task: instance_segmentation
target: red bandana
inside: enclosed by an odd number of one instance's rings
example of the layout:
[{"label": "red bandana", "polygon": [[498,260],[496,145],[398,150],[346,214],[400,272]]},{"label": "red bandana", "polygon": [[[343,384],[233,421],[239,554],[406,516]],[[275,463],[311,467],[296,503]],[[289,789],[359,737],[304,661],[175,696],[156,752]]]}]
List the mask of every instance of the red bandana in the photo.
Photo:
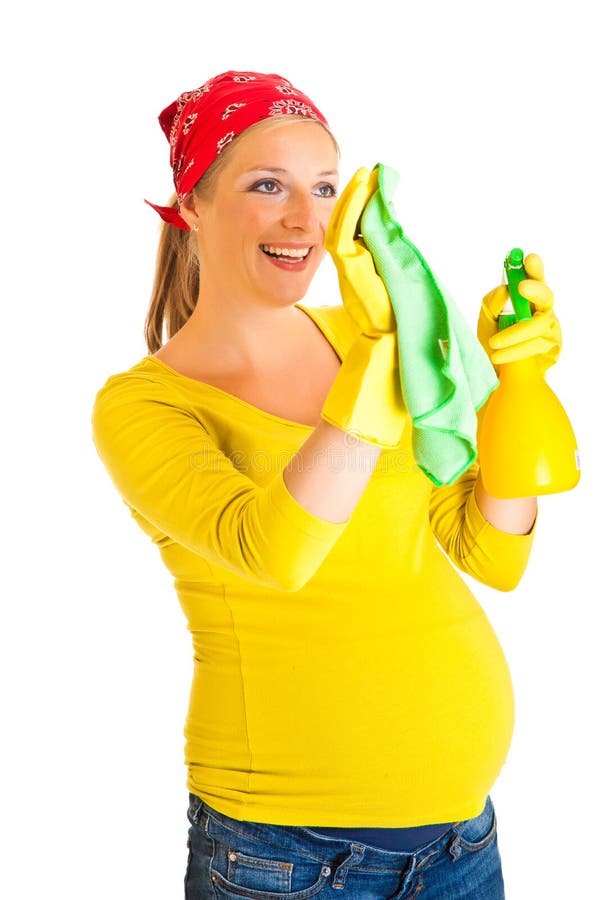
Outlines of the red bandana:
[{"label": "red bandana", "polygon": [[[179,204],[189,193],[211,164],[232,140],[250,126],[267,118],[285,115],[300,115],[327,125],[326,119],[308,97],[297,89],[286,79],[274,74],[230,71],[212,78],[199,88],[182,94],[159,115],[159,122],[170,144],[170,160],[173,170],[173,178]],[[176,209],[156,205],[146,201],[168,223],[185,230],[190,228]]]}]

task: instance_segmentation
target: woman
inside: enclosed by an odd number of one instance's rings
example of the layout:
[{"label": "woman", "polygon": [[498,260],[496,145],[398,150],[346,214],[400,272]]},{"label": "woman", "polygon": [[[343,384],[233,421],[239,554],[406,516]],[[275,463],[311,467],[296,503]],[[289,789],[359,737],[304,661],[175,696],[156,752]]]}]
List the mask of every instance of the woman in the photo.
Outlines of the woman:
[{"label": "woman", "polygon": [[[504,657],[482,610],[437,543],[460,569],[504,591],[515,587],[527,563],[536,511],[535,499],[499,501],[486,495],[475,465],[450,487],[435,488],[412,461],[409,419],[400,395],[395,324],[388,296],[365,247],[353,237],[374,178],[362,169],[337,204],[337,148],[324,117],[310,99],[277,75],[230,71],[183,95],[159,116],[170,145],[177,199],[170,207],[155,207],[165,221],[146,333],[150,354],[127,371],[110,377],[96,396],[92,421],[97,451],[136,521],[155,543],[171,573],[193,637],[196,664],[185,732],[191,821],[185,897],[302,898],[316,896],[423,898],[504,896],[493,806],[487,795],[505,759],[512,730],[512,692]],[[339,268],[343,305],[309,308],[300,304],[324,255],[325,240]],[[499,287],[484,300],[480,333],[487,342],[507,293]],[[530,299],[549,309],[552,303],[537,257],[528,261]],[[548,348],[519,335],[523,356]]]}]

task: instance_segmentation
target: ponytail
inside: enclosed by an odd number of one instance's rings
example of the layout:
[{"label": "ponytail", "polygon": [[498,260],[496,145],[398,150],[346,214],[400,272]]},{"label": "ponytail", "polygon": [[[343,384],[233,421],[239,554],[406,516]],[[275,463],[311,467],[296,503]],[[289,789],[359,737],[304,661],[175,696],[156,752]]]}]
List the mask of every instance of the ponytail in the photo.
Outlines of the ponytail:
[{"label": "ponytail", "polygon": [[[189,231],[177,228],[163,221],[157,256],[155,273],[151,298],[143,332],[150,355],[160,349],[164,342],[164,326],[169,339],[185,324],[192,313],[197,302],[199,289],[199,260],[194,235]],[[178,209],[176,194],[173,194],[168,205]]]}]

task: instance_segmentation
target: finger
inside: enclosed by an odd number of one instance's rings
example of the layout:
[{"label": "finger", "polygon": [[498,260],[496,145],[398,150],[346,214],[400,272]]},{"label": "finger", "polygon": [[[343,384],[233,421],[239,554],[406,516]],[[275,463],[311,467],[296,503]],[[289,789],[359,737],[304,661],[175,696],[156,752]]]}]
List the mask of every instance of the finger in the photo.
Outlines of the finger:
[{"label": "finger", "polygon": [[524,320],[498,332],[489,338],[489,345],[492,349],[497,350],[514,346],[543,337],[556,342],[560,333],[559,323],[554,314],[550,313],[536,313],[530,320]]},{"label": "finger", "polygon": [[554,296],[552,290],[544,282],[526,279],[519,284],[519,291],[523,297],[534,304],[537,311],[547,311],[553,308]]},{"label": "finger", "polygon": [[547,356],[552,351],[558,351],[557,345],[553,341],[540,337],[526,343],[497,350],[490,353],[490,360],[493,365],[497,366],[527,358],[537,356]]},{"label": "finger", "polygon": [[367,170],[363,167],[356,171],[340,195],[335,205],[331,218],[327,227],[325,240],[326,248],[332,252],[336,250],[339,254],[353,252],[352,241],[353,243],[354,229],[349,233],[349,220],[346,228],[346,219],[350,219],[350,208],[354,209],[354,201],[360,205],[365,187],[365,183],[367,176]]},{"label": "finger", "polygon": [[362,167],[355,172],[350,181],[340,196],[335,206],[326,232],[325,245],[329,252],[341,255],[353,255],[356,251],[354,244],[354,238],[357,224],[366,201],[370,174],[366,167]]},{"label": "finger", "polygon": [[509,299],[508,290],[507,285],[500,285],[484,296],[482,303],[483,308],[491,319],[496,320]]},{"label": "finger", "polygon": [[538,281],[544,281],[544,267],[543,262],[540,256],[534,253],[533,253],[526,256],[523,262],[527,276]]}]

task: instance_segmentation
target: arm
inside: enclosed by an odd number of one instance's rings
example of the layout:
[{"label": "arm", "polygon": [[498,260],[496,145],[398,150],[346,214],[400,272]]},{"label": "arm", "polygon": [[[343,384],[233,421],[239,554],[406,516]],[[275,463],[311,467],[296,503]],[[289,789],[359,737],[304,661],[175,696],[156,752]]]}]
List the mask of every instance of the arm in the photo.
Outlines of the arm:
[{"label": "arm", "polygon": [[475,496],[478,507],[487,521],[497,529],[513,535],[524,535],[531,532],[537,515],[537,501],[536,497],[513,499],[496,499],[486,492],[479,472],[475,485]]},{"label": "arm", "polygon": [[312,514],[330,522],[347,523],[372,475],[382,448],[348,435],[343,431],[322,420],[312,434],[286,466],[284,473],[284,480],[287,488],[296,501]]},{"label": "arm", "polygon": [[[190,411],[173,402],[174,396],[163,384],[130,372],[111,377],[96,395],[92,417],[94,444],[99,455],[124,502],[165,535],[202,558],[258,584],[285,591],[299,590],[315,573],[346,527],[341,522],[349,512],[349,504],[333,509],[332,492],[323,511],[336,521],[327,521],[302,507],[287,489],[281,470],[261,487],[236,468],[231,460],[215,445],[201,423]],[[303,479],[324,478],[324,465],[298,475]]]},{"label": "arm", "polygon": [[187,410],[173,403],[166,387],[139,375],[124,373],[110,378],[96,396],[92,417],[95,448],[124,501],[161,532],[204,559],[260,584],[284,591],[297,591],[313,576],[342,533],[373,472],[382,448],[349,435],[323,420],[285,466],[264,488],[252,481],[214,444],[200,422]]},{"label": "arm", "polygon": [[[490,522],[478,502],[479,487],[478,466],[475,464],[451,486],[433,488],[429,508],[431,526],[438,541],[453,562],[463,571],[480,582],[499,590],[508,591],[515,588],[523,575],[530,555],[535,529],[520,533],[497,527],[500,521]],[[498,501],[488,498],[494,504],[514,503],[519,504],[523,501]],[[482,504],[486,505],[489,494],[482,495]],[[516,525],[522,512],[511,521]],[[508,518],[508,511],[501,514]]]}]

